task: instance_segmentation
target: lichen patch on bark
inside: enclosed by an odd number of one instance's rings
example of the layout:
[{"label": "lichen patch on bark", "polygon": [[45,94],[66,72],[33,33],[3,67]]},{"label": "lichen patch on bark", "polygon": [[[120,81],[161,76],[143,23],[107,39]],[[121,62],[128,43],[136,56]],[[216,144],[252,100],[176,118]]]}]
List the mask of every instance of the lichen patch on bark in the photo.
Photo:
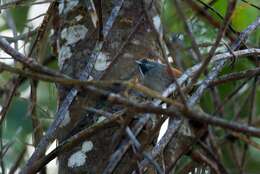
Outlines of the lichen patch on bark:
[{"label": "lichen patch on bark", "polygon": [[91,151],[92,150],[94,145],[93,145],[92,141],[85,141],[82,145],[82,151],[86,153],[87,152]]},{"label": "lichen patch on bark", "polygon": [[83,25],[76,25],[72,26],[68,28],[64,28],[61,33],[61,38],[65,40],[66,41],[65,45],[70,45],[74,44],[83,39],[84,39],[88,31],[88,29]]},{"label": "lichen patch on bark", "polygon": [[61,70],[63,66],[66,59],[69,59],[72,55],[71,50],[69,46],[62,46],[59,52],[58,61],[58,63]]},{"label": "lichen patch on bark", "polygon": [[98,55],[97,60],[94,66],[96,68],[94,69],[98,71],[102,71],[106,70],[110,63],[108,55],[105,53],[102,52]]},{"label": "lichen patch on bark", "polygon": [[94,146],[92,142],[93,141],[87,141],[83,142],[81,150],[78,151],[72,154],[68,160],[68,167],[72,168],[79,167],[85,164],[87,156],[86,157],[86,153],[91,151],[92,150]]},{"label": "lichen patch on bark", "polygon": [[68,161],[68,167],[72,168],[79,167],[85,164],[86,160],[86,156],[85,153],[80,150],[81,151],[78,151],[72,154],[70,157]]}]

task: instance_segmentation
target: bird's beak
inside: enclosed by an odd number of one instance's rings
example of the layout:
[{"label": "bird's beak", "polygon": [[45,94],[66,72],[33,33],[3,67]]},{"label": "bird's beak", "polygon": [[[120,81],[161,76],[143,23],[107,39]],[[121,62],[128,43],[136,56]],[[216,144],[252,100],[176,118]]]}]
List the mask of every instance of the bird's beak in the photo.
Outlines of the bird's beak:
[{"label": "bird's beak", "polygon": [[142,67],[143,63],[141,61],[137,60],[135,61],[138,65],[138,69],[140,73],[142,78],[144,77],[144,72],[143,74]]},{"label": "bird's beak", "polygon": [[142,63],[142,62],[138,60],[134,61],[139,65],[143,64]]}]

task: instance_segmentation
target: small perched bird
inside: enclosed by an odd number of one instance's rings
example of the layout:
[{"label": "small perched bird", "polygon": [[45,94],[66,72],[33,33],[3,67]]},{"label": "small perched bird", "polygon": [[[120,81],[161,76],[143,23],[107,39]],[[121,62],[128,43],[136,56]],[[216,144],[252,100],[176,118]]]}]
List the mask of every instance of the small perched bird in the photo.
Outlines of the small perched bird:
[{"label": "small perched bird", "polygon": [[140,72],[142,77],[141,82],[143,85],[149,88],[158,92],[163,92],[174,80],[173,78],[175,77],[176,78],[180,77],[182,73],[181,71],[175,68],[167,66],[168,65],[163,64],[153,61],[145,59],[141,59],[141,60],[136,61],[139,67]]}]

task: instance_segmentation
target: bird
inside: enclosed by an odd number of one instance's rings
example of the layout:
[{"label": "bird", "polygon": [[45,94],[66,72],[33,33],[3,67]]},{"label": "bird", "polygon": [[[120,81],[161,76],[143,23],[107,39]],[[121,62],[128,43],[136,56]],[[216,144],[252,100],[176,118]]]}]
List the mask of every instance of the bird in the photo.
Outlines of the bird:
[{"label": "bird", "polygon": [[139,59],[141,60],[137,60],[136,62],[138,65],[141,77],[141,84],[142,84],[147,87],[160,93],[164,91],[170,84],[174,82],[174,77],[177,78],[179,78],[182,74],[182,72],[181,71],[177,69],[161,63],[146,59]]}]

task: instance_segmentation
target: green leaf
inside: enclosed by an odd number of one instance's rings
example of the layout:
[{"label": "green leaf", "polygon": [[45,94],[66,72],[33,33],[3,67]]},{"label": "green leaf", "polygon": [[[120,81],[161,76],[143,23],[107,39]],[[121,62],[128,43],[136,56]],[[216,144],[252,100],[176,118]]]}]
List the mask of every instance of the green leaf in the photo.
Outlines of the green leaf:
[{"label": "green leaf", "polygon": [[251,24],[252,22],[256,20],[256,18],[260,15],[260,11],[257,9],[246,3],[242,3],[244,2],[238,4],[233,14],[232,19],[232,26],[238,31],[242,31],[247,28],[247,26]]},{"label": "green leaf", "polygon": [[29,7],[27,6],[18,6],[20,7],[12,8],[10,11],[15,22],[16,26],[18,32],[22,32],[24,28],[26,25],[27,18]]},{"label": "green leaf", "polygon": [[46,107],[51,111],[55,111],[56,110],[57,102],[56,104],[57,96],[57,92],[56,88],[54,84],[52,84],[45,82],[39,82],[37,90],[37,94],[38,96],[37,101],[38,105]]},{"label": "green leaf", "polygon": [[3,132],[4,132],[4,138],[9,140],[13,140],[14,138],[18,138],[20,142],[21,141],[24,141],[26,137],[32,130],[31,118],[27,116],[28,103],[29,102],[20,98],[15,97],[12,102],[11,105],[11,106],[6,116],[5,125]]},{"label": "green leaf", "polygon": [[[178,32],[178,33],[183,31],[183,22],[179,19],[178,14],[177,14],[174,6],[171,0],[165,0],[164,5],[162,11],[162,21],[165,26],[167,31],[170,32]],[[184,8],[181,9],[183,10],[185,14],[187,19],[192,15],[192,12],[190,8],[187,8],[187,6],[185,6],[185,3],[181,3],[180,1],[180,5]]]},{"label": "green leaf", "polygon": [[[223,17],[224,17],[227,9],[228,1],[226,0],[218,0],[217,2],[216,0],[216,4],[215,2],[212,7]],[[210,11],[213,17],[215,16],[215,19],[221,21],[223,20],[219,18],[214,12]]]}]

